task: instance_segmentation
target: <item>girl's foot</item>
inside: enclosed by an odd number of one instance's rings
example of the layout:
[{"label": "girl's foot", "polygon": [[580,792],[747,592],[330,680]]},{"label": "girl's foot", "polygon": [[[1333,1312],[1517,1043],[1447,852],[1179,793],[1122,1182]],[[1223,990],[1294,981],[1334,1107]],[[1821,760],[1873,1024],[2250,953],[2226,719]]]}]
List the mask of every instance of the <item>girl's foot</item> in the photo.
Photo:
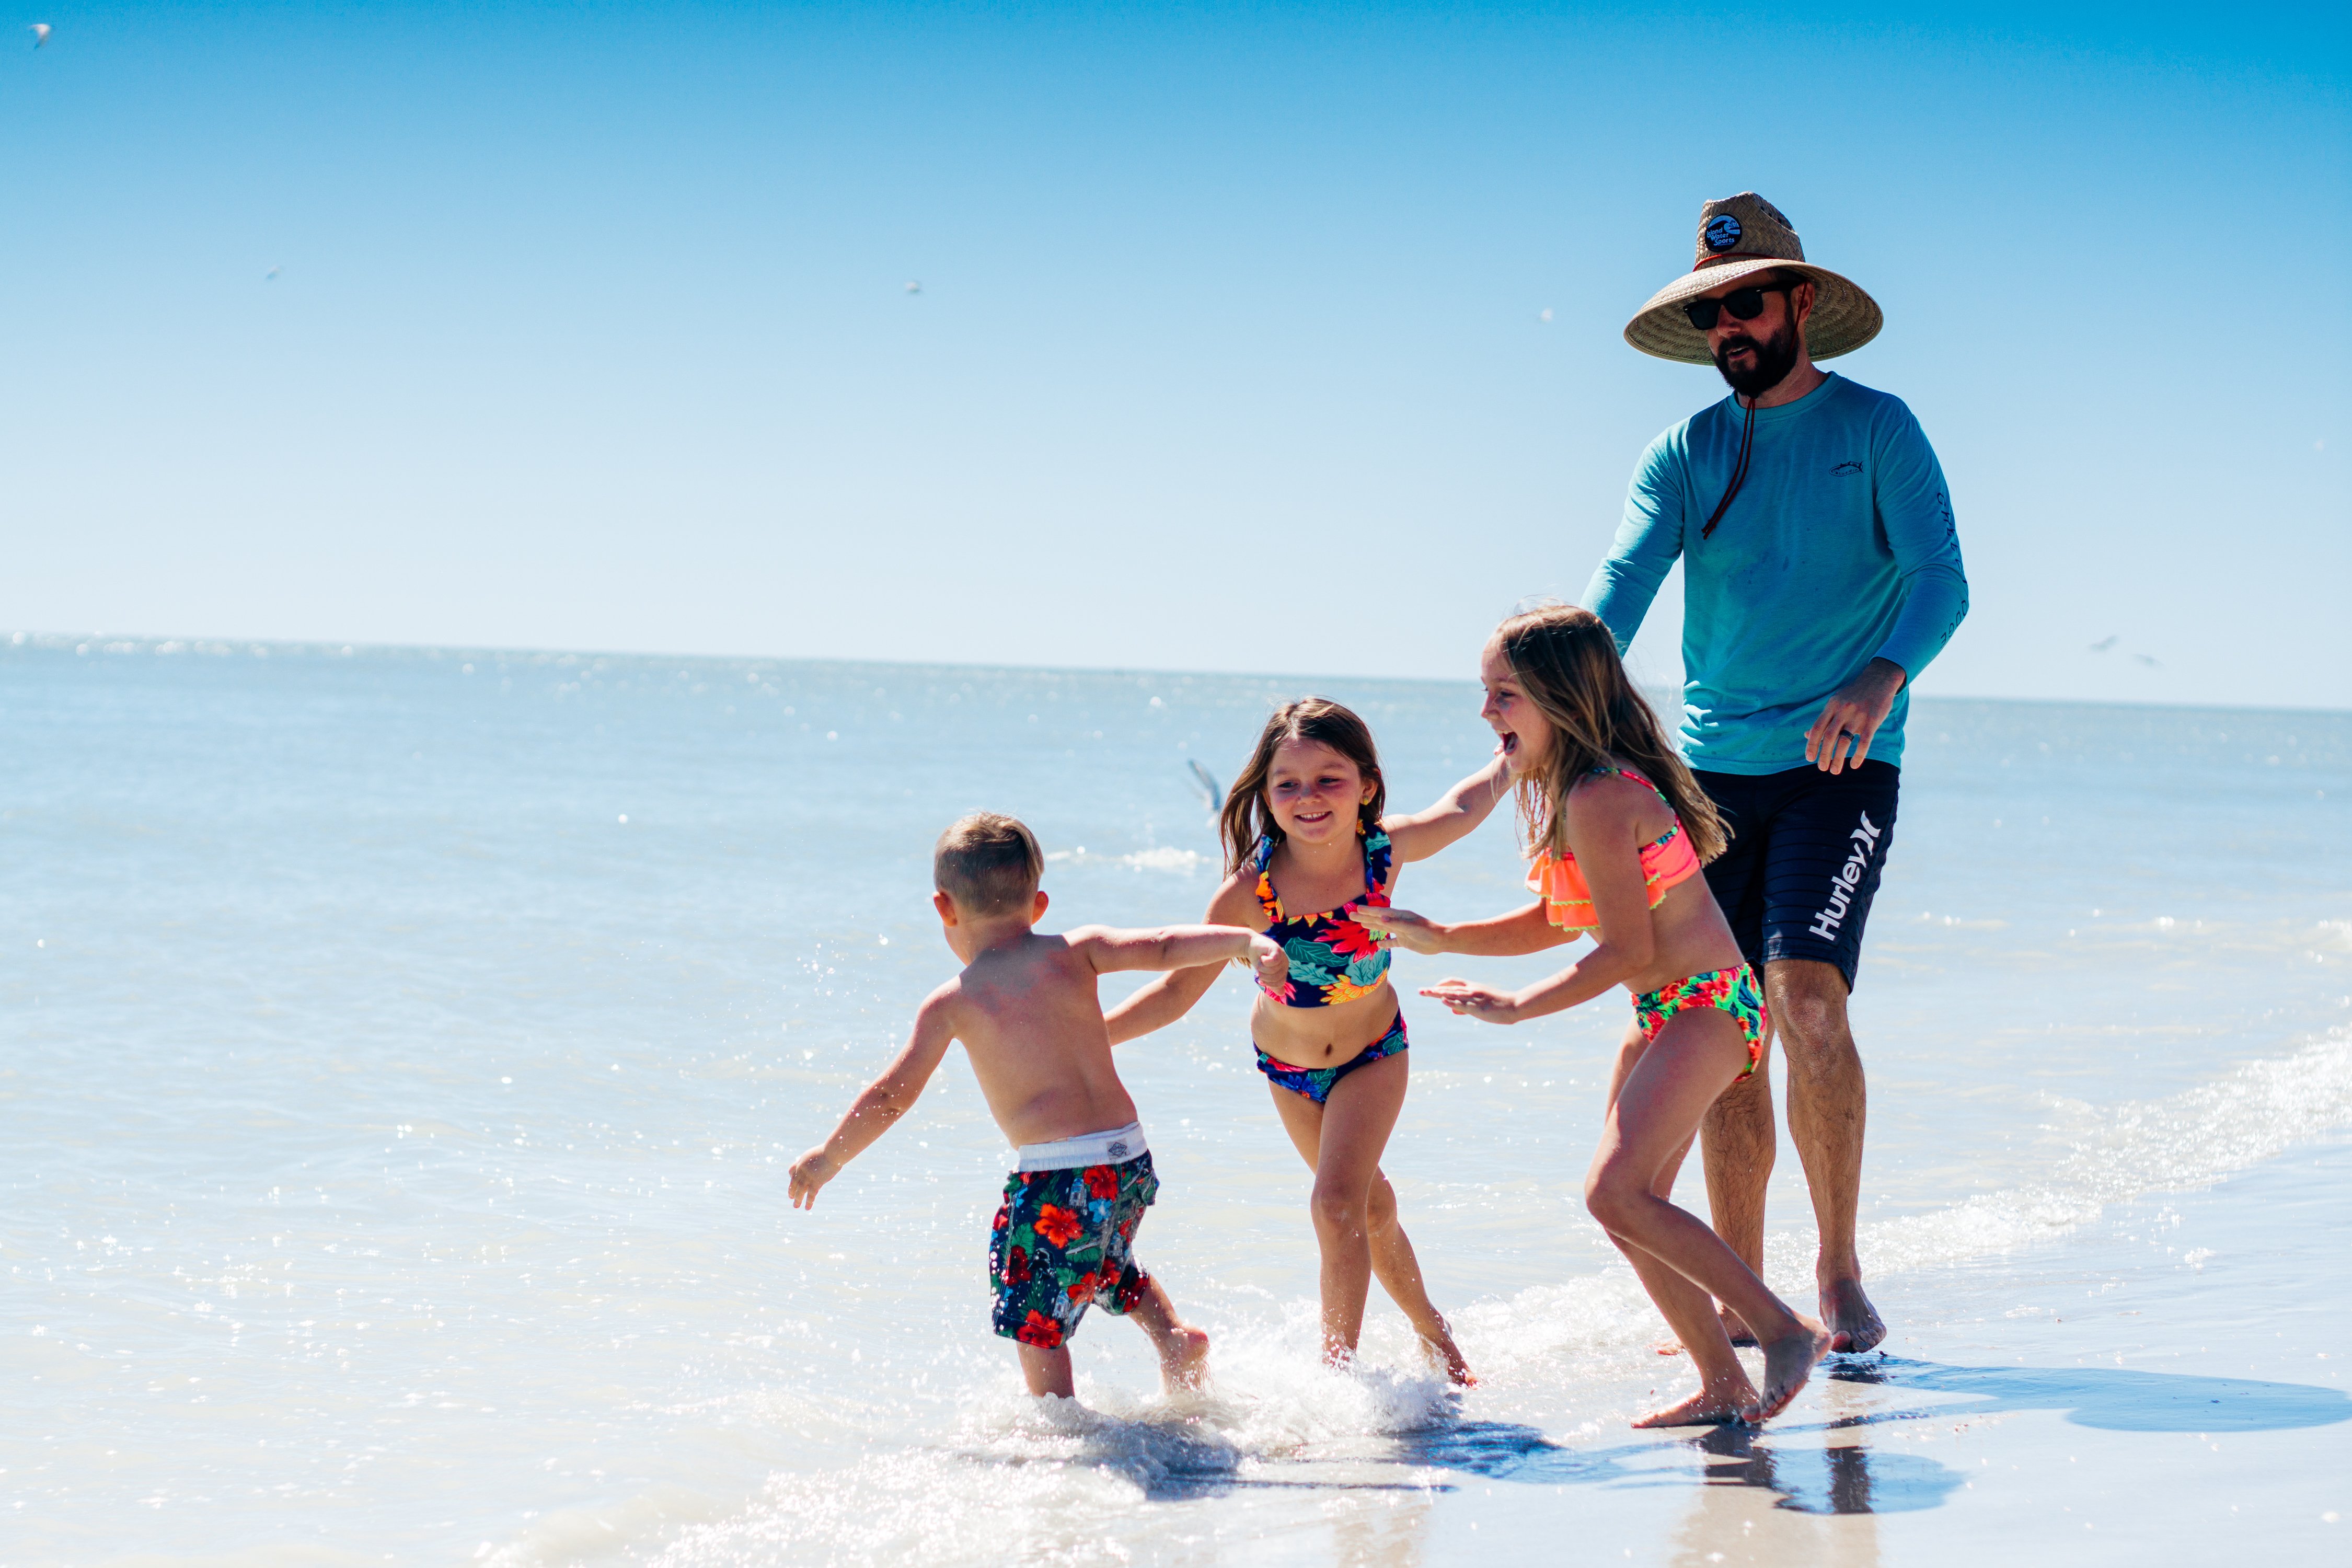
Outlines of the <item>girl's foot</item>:
[{"label": "girl's foot", "polygon": [[1476,1386],[1477,1381],[1452,1336],[1449,1326],[1440,1317],[1434,1333],[1423,1332],[1420,1336],[1425,1352],[1440,1365],[1450,1383],[1460,1387]]},{"label": "girl's foot", "polygon": [[1754,1403],[1755,1392],[1743,1379],[1738,1388],[1720,1392],[1705,1388],[1681,1402],[1632,1422],[1636,1429],[1657,1428],[1706,1425],[1729,1425],[1746,1420],[1742,1408]]},{"label": "girl's foot", "polygon": [[1809,1379],[1811,1370],[1830,1351],[1832,1335],[1818,1321],[1797,1314],[1800,1331],[1764,1345],[1765,1373],[1762,1393],[1750,1410],[1743,1414],[1743,1419],[1759,1424],[1782,1412]]},{"label": "girl's foot", "polygon": [[1171,1394],[1181,1390],[1198,1390],[1206,1384],[1210,1342],[1205,1331],[1179,1323],[1172,1329],[1170,1342],[1161,1348],[1161,1364],[1164,1388]]}]

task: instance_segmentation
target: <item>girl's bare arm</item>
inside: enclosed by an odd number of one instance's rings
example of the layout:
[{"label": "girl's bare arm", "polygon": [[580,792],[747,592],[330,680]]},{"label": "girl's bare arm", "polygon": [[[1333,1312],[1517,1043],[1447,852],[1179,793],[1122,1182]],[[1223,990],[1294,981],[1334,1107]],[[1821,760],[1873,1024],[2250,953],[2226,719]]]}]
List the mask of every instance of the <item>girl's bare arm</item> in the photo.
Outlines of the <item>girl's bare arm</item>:
[{"label": "girl's bare arm", "polygon": [[1357,921],[1386,940],[1386,944],[1425,954],[1450,953],[1484,956],[1517,955],[1538,952],[1573,940],[1573,934],[1550,924],[1541,900],[1507,914],[1477,921],[1449,922],[1434,921],[1412,911],[1390,908],[1365,908],[1355,912]]},{"label": "girl's bare arm", "polygon": [[1565,818],[1569,842],[1591,891],[1601,932],[1594,947],[1570,969],[1512,993],[1499,993],[1451,979],[1423,991],[1456,1013],[1507,1024],[1562,1011],[1591,999],[1650,968],[1656,955],[1655,927],[1639,854],[1639,822],[1649,803],[1621,781],[1597,782],[1570,794]]},{"label": "girl's bare arm", "polygon": [[1395,859],[1399,864],[1427,858],[1477,828],[1511,787],[1506,760],[1498,753],[1482,769],[1458,783],[1433,805],[1414,814],[1384,816],[1381,825],[1391,839]]}]

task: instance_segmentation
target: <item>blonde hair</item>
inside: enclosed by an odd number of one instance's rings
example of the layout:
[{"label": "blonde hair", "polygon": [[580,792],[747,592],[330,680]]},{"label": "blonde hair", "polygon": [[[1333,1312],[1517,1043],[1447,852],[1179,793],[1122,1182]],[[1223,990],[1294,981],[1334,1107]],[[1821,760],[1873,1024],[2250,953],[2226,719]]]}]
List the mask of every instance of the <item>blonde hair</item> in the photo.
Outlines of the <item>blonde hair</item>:
[{"label": "blonde hair", "polygon": [[1017,911],[1029,902],[1041,879],[1044,859],[1032,831],[1016,818],[995,813],[977,811],[949,826],[935,843],[934,884],[967,915],[990,916]]},{"label": "blonde hair", "polygon": [[1371,797],[1359,806],[1359,829],[1367,835],[1377,829],[1385,806],[1385,784],[1371,732],[1363,720],[1344,706],[1319,697],[1307,697],[1279,707],[1269,718],[1247,763],[1230,786],[1219,818],[1229,874],[1248,864],[1261,837],[1270,837],[1278,845],[1285,837],[1263,798],[1276,751],[1286,742],[1302,741],[1325,744],[1356,765],[1365,783],[1371,786]]},{"label": "blonde hair", "polygon": [[1528,700],[1542,714],[1553,731],[1550,751],[1538,766],[1522,774],[1517,785],[1520,819],[1528,847],[1559,857],[1568,853],[1564,811],[1569,792],[1591,770],[1614,766],[1619,758],[1647,776],[1672,805],[1702,863],[1722,854],[1730,835],[1719,814],[1671,742],[1654,710],[1631,683],[1609,628],[1592,612],[1570,605],[1549,602],[1503,620],[1494,637]]}]

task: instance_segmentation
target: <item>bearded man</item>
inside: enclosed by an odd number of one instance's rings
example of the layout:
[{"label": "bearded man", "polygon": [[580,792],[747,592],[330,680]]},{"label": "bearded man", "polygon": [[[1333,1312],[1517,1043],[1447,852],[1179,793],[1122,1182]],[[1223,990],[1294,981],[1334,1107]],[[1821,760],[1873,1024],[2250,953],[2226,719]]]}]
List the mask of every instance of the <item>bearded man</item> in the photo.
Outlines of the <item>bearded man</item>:
[{"label": "bearded man", "polygon": [[[1583,596],[1625,649],[1677,555],[1685,563],[1684,754],[1732,830],[1731,847],[1706,873],[1747,959],[1758,968],[1789,1072],[1788,1121],[1806,1173],[1821,1236],[1816,1268],[1821,1314],[1837,1351],[1869,1350],[1886,1331],[1863,1289],[1854,1235],[1866,1111],[1865,1079],[1846,1016],[1867,916],[1893,837],[1909,687],[1968,612],[1967,588],[1946,481],[1926,437],[1902,401],[1816,367],[1877,335],[1882,311],[1847,279],[1810,263],[1790,222],[1764,198],[1747,192],[1702,208],[1695,268],[1654,296],[1623,332],[1631,346],[1664,359],[1716,365],[1733,395],[1663,434],[1642,457],[1614,544]],[[1700,1139],[1717,1231],[1760,1273],[1766,1184],[1776,1156],[1768,1071],[1741,1079],[1711,1110]],[[1746,1329],[1725,1312],[1736,1340]]]}]

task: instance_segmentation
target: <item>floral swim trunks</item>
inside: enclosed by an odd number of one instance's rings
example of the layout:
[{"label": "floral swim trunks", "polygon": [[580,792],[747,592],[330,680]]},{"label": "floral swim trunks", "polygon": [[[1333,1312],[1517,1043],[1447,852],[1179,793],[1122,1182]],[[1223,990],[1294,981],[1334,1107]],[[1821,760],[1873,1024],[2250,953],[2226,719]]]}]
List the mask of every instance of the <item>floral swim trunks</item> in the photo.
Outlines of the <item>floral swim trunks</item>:
[{"label": "floral swim trunks", "polygon": [[1160,1186],[1139,1125],[1114,1131],[1021,1149],[1023,1168],[1009,1176],[992,1234],[989,1274],[995,1296],[992,1322],[996,1333],[1045,1350],[1059,1348],[1073,1334],[1090,1304],[1122,1316],[1142,1298],[1150,1278],[1131,1258],[1134,1232]]}]

